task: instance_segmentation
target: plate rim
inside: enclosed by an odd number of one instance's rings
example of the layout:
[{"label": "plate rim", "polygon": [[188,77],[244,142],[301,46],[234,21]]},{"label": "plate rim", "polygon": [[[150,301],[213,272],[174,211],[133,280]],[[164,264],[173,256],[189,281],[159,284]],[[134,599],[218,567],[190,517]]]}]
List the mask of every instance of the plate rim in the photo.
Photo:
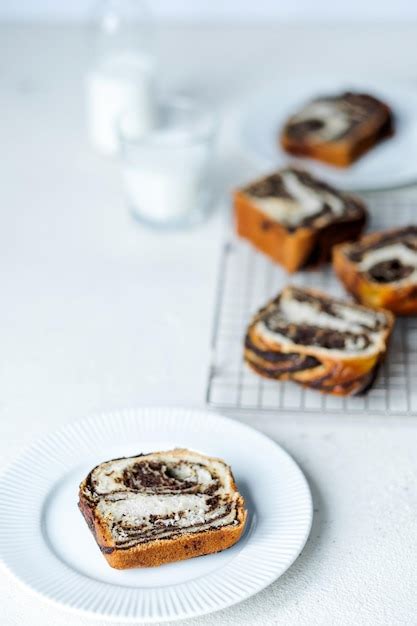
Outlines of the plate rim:
[{"label": "plate rim", "polygon": [[[284,574],[297,560],[305,546],[310,535],[313,521],[313,500],[311,490],[306,477],[299,465],[287,451],[270,437],[252,426],[230,416],[223,415],[217,411],[207,408],[155,405],[116,410],[95,412],[84,417],[64,423],[61,427],[51,431],[25,445],[15,459],[0,471],[0,489],[3,487],[10,473],[19,468],[19,463],[24,461],[26,455],[34,452],[40,447],[51,445],[54,438],[65,434],[85,425],[108,420],[123,420],[129,417],[139,421],[149,414],[159,415],[172,421],[175,416],[192,416],[200,423],[201,418],[208,418],[219,424],[223,423],[256,436],[266,444],[273,447],[290,465],[291,469],[304,490],[305,508],[304,531],[299,540],[299,544],[282,570],[265,577],[263,581],[253,589],[248,586],[237,598],[231,598],[227,601],[207,610],[189,612],[184,610],[182,614],[146,616],[137,614],[133,615],[121,615],[116,612],[103,612],[73,605],[59,599],[39,588],[33,586],[19,575],[7,561],[0,542],[0,565],[22,588],[58,608],[93,619],[105,621],[117,621],[125,623],[151,623],[175,621],[206,615],[225,609],[244,601],[263,590]],[[78,576],[85,577],[89,576],[75,570],[52,551],[53,556],[59,561],[61,567],[71,570]],[[95,583],[112,588],[141,589],[133,587],[125,587],[106,581],[91,579]],[[5,519],[4,510],[0,509],[0,526]],[[168,589],[196,580],[192,579],[185,582],[167,586]],[[40,506],[41,511],[45,506],[45,499],[43,496]],[[39,531],[45,541],[43,528],[39,527]],[[200,576],[205,578],[214,572]],[[149,587],[149,591],[159,587]]]}]

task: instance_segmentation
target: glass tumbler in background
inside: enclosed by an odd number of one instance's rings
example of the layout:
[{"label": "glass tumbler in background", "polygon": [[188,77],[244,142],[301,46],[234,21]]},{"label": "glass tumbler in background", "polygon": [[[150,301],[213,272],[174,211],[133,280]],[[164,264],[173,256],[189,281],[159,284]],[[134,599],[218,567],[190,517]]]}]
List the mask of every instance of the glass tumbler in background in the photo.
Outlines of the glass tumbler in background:
[{"label": "glass tumbler in background", "polygon": [[123,177],[130,211],[137,220],[156,228],[179,228],[193,225],[203,220],[208,213],[213,199],[212,165],[214,141],[216,129],[216,117],[190,99],[176,98],[170,101],[159,105],[156,125],[145,135],[137,136],[134,131],[135,125],[130,113],[126,112],[119,121],[119,138]]}]

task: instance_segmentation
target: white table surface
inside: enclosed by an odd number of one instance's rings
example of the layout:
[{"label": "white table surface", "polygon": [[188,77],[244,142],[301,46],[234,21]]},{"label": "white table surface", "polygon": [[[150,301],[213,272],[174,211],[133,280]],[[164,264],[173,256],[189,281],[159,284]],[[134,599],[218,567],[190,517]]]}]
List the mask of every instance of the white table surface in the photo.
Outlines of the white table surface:
[{"label": "white table surface", "polygon": [[[225,192],[213,219],[191,232],[157,235],[135,225],[126,213],[116,162],[99,157],[90,150],[85,136],[82,81],[89,55],[83,30],[75,26],[1,26],[0,30],[0,288],[0,464],[10,463],[28,442],[68,421],[95,411],[150,404],[203,406],[217,266],[221,244],[229,229],[229,210]],[[285,576],[253,598],[229,610],[193,621],[197,626],[220,624],[387,625],[416,623],[417,547],[417,420],[410,418],[339,418],[248,415],[243,418],[281,443],[302,466],[311,484],[315,503],[315,518],[311,537],[301,557]],[[163,83],[187,87],[226,112],[232,100],[241,101],[245,93],[276,77],[334,71],[351,74],[367,72],[417,80],[417,49],[416,25],[364,26],[164,27],[159,35]],[[48,604],[22,589],[1,569],[0,574],[1,624],[79,626],[92,622]],[[227,140],[228,114],[219,151],[219,183],[225,190],[255,171],[255,166]]]}]

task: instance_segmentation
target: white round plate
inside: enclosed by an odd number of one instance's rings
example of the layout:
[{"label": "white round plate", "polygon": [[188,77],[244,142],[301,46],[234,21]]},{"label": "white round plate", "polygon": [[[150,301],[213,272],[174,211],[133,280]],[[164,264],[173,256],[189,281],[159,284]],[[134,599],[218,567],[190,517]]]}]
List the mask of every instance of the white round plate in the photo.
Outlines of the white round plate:
[{"label": "white round plate", "polygon": [[[230,606],[254,594],[283,574],[299,555],[308,537],[312,520],[312,503],[309,488],[301,471],[289,455],[270,439],[246,425],[208,412],[166,408],[148,408],[107,414],[76,422],[32,445],[20,459],[16,461],[0,479],[0,559],[19,580],[49,600],[96,617],[133,622],[163,621],[194,617]],[[232,467],[239,489],[245,498],[249,515],[244,536],[236,545],[226,551],[156,568],[113,570],[105,561],[77,507],[78,485],[91,468],[104,460],[177,447],[185,447],[224,458]]]},{"label": "white round plate", "polygon": [[[260,159],[266,168],[280,167],[290,161],[301,165],[338,187],[349,190],[374,190],[401,186],[417,181],[417,87],[405,84],[394,84],[363,80],[348,81],[334,78],[284,81],[262,91],[254,97],[243,115],[240,130],[245,147]],[[367,92],[385,101],[392,107],[395,117],[395,132],[394,136],[380,143],[348,168],[337,168],[309,159],[297,159],[285,153],[278,145],[279,132],[287,118],[313,97],[340,92],[349,90]]]}]

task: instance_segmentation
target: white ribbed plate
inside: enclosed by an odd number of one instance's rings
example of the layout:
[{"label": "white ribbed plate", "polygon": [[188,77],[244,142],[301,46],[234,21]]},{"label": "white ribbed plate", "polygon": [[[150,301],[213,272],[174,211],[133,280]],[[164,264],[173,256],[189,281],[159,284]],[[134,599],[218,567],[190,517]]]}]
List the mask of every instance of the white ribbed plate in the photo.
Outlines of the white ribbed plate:
[{"label": "white ribbed plate", "polygon": [[[270,439],[246,425],[208,412],[166,408],[148,408],[107,414],[76,422],[34,444],[0,477],[0,559],[19,580],[48,599],[72,609],[102,618],[136,622],[162,621],[193,617],[228,607],[256,593],[285,572],[298,556],[308,537],[312,520],[312,503],[309,488],[301,471],[289,455]],[[211,455],[222,457],[232,466],[237,484],[246,501],[249,514],[245,534],[239,543],[223,552],[161,567],[120,571],[111,569],[100,552],[77,507],[78,484],[93,466],[111,458],[176,447],[187,447]]]}]

